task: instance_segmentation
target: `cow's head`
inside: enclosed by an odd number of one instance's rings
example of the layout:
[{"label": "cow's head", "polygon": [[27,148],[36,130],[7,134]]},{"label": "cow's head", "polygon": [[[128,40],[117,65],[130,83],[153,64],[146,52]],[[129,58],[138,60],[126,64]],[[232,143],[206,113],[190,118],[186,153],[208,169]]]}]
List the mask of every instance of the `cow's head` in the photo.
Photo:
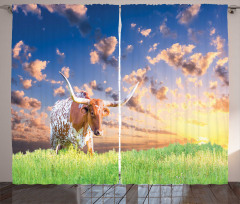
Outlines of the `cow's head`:
[{"label": "cow's head", "polygon": [[136,85],[129,95],[123,100],[119,101],[107,101],[100,99],[96,99],[80,98],[75,95],[72,88],[70,83],[66,77],[60,72],[60,73],[63,77],[67,83],[71,96],[72,100],[77,103],[80,104],[84,104],[84,106],[82,109],[82,114],[86,114],[87,116],[88,123],[96,136],[102,136],[103,131],[102,130],[102,121],[103,117],[108,116],[110,112],[108,108],[106,107],[116,107],[121,106],[127,103],[133,95],[138,85],[138,82]]}]

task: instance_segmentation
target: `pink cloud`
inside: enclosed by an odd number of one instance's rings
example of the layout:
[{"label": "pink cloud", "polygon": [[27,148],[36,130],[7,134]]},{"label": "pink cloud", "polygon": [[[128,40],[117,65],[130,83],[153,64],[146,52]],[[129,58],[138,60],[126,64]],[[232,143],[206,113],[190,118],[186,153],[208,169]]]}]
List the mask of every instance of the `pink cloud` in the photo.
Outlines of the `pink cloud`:
[{"label": "pink cloud", "polygon": [[70,68],[68,67],[62,67],[61,71],[68,79],[70,75],[69,76]]},{"label": "pink cloud", "polygon": [[204,75],[209,67],[212,63],[214,58],[220,53],[216,52],[208,52],[205,56],[200,53],[196,53],[187,58],[188,54],[192,53],[192,52],[195,47],[195,46],[190,44],[186,46],[187,45],[181,45],[177,43],[171,46],[171,47],[161,51],[156,57],[152,58],[149,56],[145,57],[151,64],[155,64],[159,62],[161,60],[165,61],[167,64],[175,68],[176,69],[181,69],[184,75],[200,76]]},{"label": "pink cloud", "polygon": [[62,97],[63,96],[65,96],[65,90],[62,86],[58,87],[60,88],[54,89],[54,96],[57,96],[58,95]]},{"label": "pink cloud", "polygon": [[139,32],[145,37],[149,36],[149,34],[150,34],[152,30],[150,29],[139,29]]},{"label": "pink cloud", "polygon": [[42,74],[42,72],[46,67],[48,62],[47,61],[43,61],[36,59],[36,60],[29,63],[27,63],[27,62],[23,64],[23,69],[29,73],[32,77],[36,78],[36,80],[41,81],[45,79],[46,79],[47,74],[46,76],[46,74]]},{"label": "pink cloud", "polygon": [[181,24],[189,24],[193,19],[193,18],[197,16],[200,10],[201,5],[199,4],[195,4],[191,6],[190,6],[186,9],[178,14],[176,18],[180,20],[177,21]]},{"label": "pink cloud", "polygon": [[24,96],[24,91],[22,91],[16,90],[18,91],[12,91],[11,94],[11,102],[12,104],[17,106],[21,108],[28,109],[34,109],[36,110],[41,108],[41,102],[34,98],[30,98],[26,96]]},{"label": "pink cloud", "polygon": [[116,68],[117,66],[117,59],[113,56],[112,56],[116,48],[116,46],[118,42],[116,37],[115,36],[111,36],[111,37],[104,38],[99,41],[98,43],[94,44],[94,46],[96,50],[91,51],[90,54],[90,62],[93,64],[99,63],[102,64],[102,68],[105,69],[107,65],[111,65],[111,66]]},{"label": "pink cloud", "polygon": [[36,5],[38,4],[28,4],[16,5],[17,4],[13,5],[13,11],[18,12],[18,9],[21,9],[23,13],[27,16],[29,12],[30,13],[36,15],[41,19],[42,18],[41,15],[41,9]]}]

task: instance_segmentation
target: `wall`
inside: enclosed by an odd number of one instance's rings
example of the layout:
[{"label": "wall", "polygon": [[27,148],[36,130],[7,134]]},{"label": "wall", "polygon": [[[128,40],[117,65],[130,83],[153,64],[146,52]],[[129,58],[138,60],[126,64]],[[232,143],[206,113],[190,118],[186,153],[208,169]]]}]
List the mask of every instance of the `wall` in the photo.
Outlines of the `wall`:
[{"label": "wall", "polygon": [[[0,93],[1,97],[0,116],[1,120],[0,127],[1,131],[0,140],[0,182],[8,181],[12,181],[11,168],[12,145],[11,140],[11,109],[10,104],[11,98],[11,42],[12,20],[12,15],[5,10],[0,10],[0,78]],[[239,171],[240,167],[240,79],[239,81],[240,73],[240,8],[233,14],[228,15],[229,48],[230,90],[230,111],[229,134],[229,181],[240,181],[240,175]],[[174,3],[183,4],[192,4],[197,2],[193,0],[121,0],[121,4],[143,4],[147,2],[150,4],[176,4]],[[67,0],[49,0],[48,4],[60,3],[77,4],[104,3],[115,4],[119,4],[119,1],[115,0]],[[44,3],[47,1],[41,0],[1,0],[1,5],[36,3]],[[236,5],[240,6],[240,0],[222,0],[220,4]],[[220,0],[202,0],[201,3],[212,4],[219,4]]]}]

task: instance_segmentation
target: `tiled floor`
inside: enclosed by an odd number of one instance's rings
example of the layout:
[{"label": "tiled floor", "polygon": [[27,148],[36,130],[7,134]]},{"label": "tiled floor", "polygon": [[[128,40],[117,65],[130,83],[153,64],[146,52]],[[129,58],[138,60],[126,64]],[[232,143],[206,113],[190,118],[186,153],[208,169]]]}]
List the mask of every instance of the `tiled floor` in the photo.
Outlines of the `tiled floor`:
[{"label": "tiled floor", "polygon": [[87,203],[89,204],[94,203],[105,204],[122,203],[120,204],[129,203],[145,203],[156,204],[160,203],[164,204],[173,203],[204,203],[208,204],[217,203],[225,203],[234,204],[240,203],[240,183],[231,183],[224,185],[14,185],[10,183],[0,183],[0,193],[1,191],[0,203],[13,203],[26,204],[31,203],[36,204],[40,203],[45,204],[59,203],[68,204],[75,204],[79,203],[83,204]]}]

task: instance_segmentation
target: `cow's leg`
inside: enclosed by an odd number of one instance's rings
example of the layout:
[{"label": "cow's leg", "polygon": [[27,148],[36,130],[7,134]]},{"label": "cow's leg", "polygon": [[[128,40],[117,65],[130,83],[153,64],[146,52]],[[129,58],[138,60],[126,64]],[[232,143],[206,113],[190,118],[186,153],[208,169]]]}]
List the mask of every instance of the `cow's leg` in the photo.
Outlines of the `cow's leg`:
[{"label": "cow's leg", "polygon": [[93,151],[92,145],[90,141],[88,141],[86,142],[88,149],[88,151],[90,154],[92,156],[94,152]]},{"label": "cow's leg", "polygon": [[56,148],[56,154],[58,154],[59,150],[60,150],[62,149],[62,145],[60,144],[58,144]]}]

